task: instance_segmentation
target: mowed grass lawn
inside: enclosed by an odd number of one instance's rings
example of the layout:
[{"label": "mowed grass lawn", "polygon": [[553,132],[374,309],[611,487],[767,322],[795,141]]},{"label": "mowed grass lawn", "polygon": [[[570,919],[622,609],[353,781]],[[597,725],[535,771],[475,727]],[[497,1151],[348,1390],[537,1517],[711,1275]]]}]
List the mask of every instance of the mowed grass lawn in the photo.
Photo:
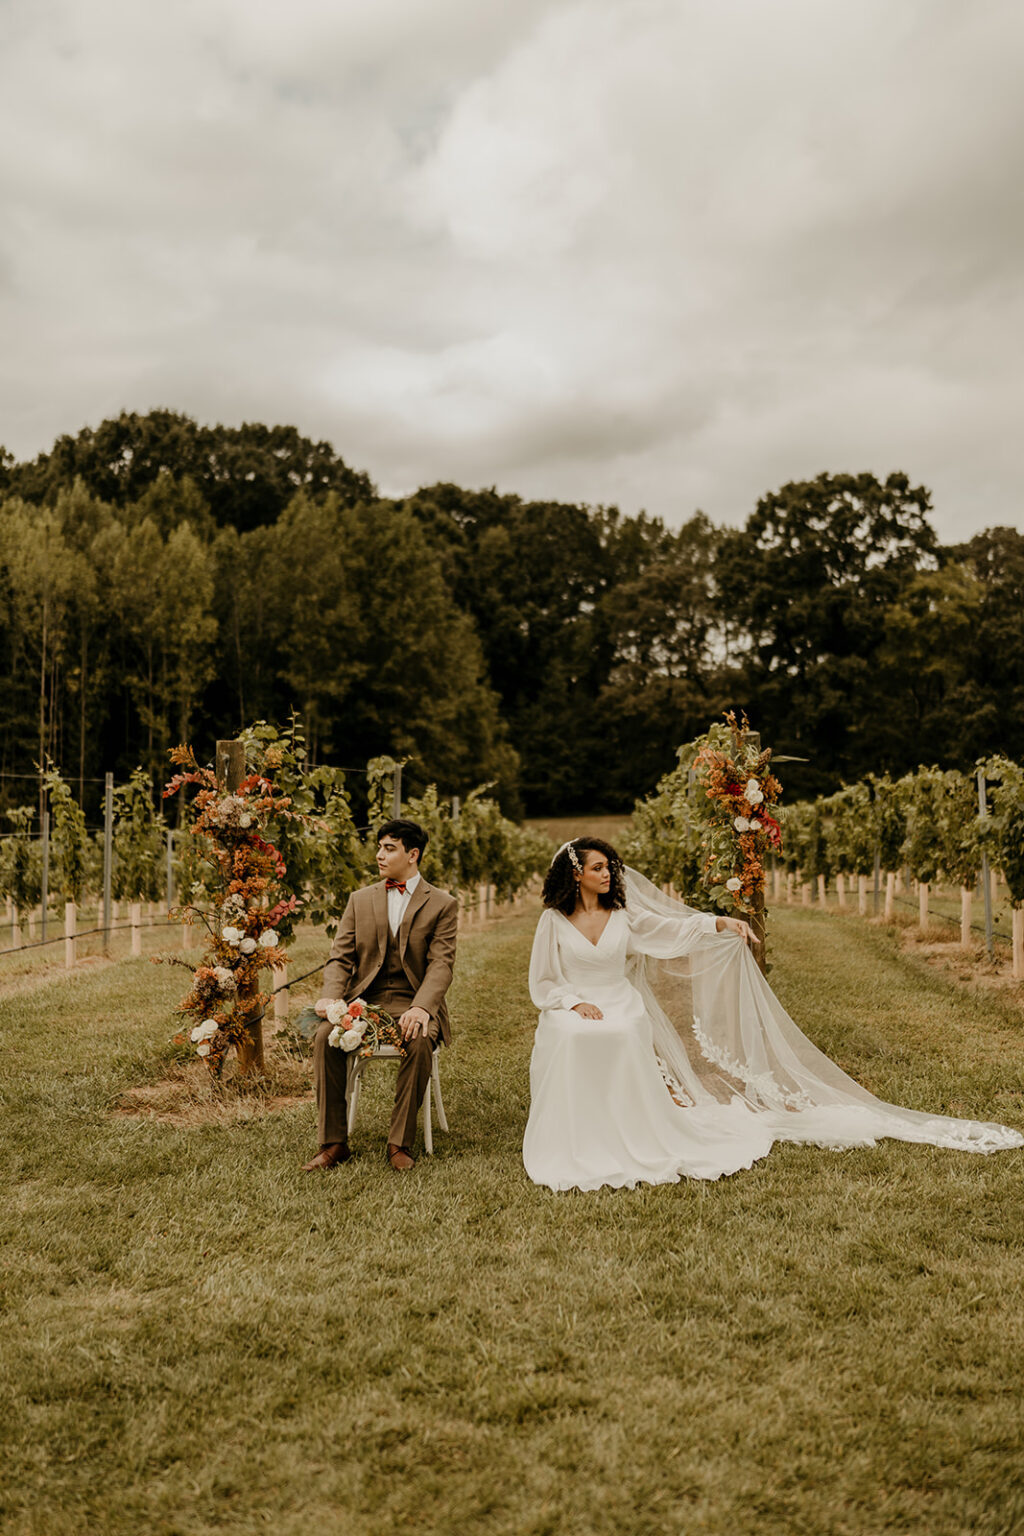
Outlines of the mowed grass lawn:
[{"label": "mowed grass lawn", "polygon": [[[853,1153],[782,1147],[753,1170],[719,1182],[561,1196],[529,1185],[520,1167],[533,1015],[523,986],[534,916],[525,912],[463,939],[454,1002],[459,1037],[442,1064],[451,1131],[408,1178],[391,1175],[381,1153],[390,1071],[375,1068],[354,1139],[359,1158],[325,1177],[297,1171],[315,1144],[312,1105],[187,1128],[111,1115],[108,1107],[129,1086],[158,1078],[184,973],[128,960],[2,999],[3,1259],[1,1529],[38,1536],[225,1532],[383,1536],[387,1533],[660,1533],[990,1536],[1024,1530],[1023,1153],[980,1157],[892,1143]],[[814,1038],[885,1099],[1022,1124],[1023,1015],[1014,997],[979,998],[896,950],[891,934],[862,922],[783,908],[775,924],[776,989]],[[321,951],[307,938],[296,970]]]}]

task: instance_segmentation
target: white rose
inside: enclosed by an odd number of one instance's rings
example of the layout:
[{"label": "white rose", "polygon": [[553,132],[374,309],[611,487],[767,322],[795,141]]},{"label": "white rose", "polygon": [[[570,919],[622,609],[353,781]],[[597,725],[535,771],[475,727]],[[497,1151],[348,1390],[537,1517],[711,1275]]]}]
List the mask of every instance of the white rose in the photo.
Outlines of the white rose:
[{"label": "white rose", "polygon": [[738,877],[733,877],[726,881],[726,889],[731,892],[740,891],[742,882]]},{"label": "white rose", "polygon": [[192,1030],[190,1038],[195,1043],[210,1040],[217,1031],[218,1025],[215,1020],[209,1019],[203,1021]]},{"label": "white rose", "polygon": [[764,797],[762,792],[756,779],[751,778],[748,782],[744,791],[744,795],[749,804],[754,805],[762,803]]},{"label": "white rose", "polygon": [[233,946],[237,946],[240,942],[243,936],[242,931],[232,926],[225,926],[222,930],[222,937],[225,942]]},{"label": "white rose", "polygon": [[209,1043],[205,1041],[196,1046],[196,1054],[200,1057],[205,1057],[211,1055],[211,1047]]},{"label": "white rose", "polygon": [[234,976],[230,970],[225,967],[215,967],[213,973],[220,987],[224,990],[235,990],[235,985]]},{"label": "white rose", "polygon": [[734,820],[734,826],[735,830],[741,833],[750,830],[750,822],[745,816],[737,816]]},{"label": "white rose", "polygon": [[256,941],[250,937],[245,937],[240,940],[238,947],[243,955],[250,955],[256,950]]},{"label": "white rose", "polygon": [[351,1051],[361,1044],[363,1036],[361,1032],[357,1029],[351,1029],[342,1033],[341,1040],[341,1045],[344,1050]]},{"label": "white rose", "polygon": [[761,821],[756,818],[752,818],[750,822],[750,830],[758,831],[761,829],[762,825]]},{"label": "white rose", "polygon": [[242,812],[239,817],[239,826],[243,828],[248,828],[252,822],[252,818],[251,814],[247,812]]},{"label": "white rose", "polygon": [[327,1019],[331,1024],[336,1026],[341,1024],[342,1020],[346,1017],[347,1009],[344,1001],[334,1001],[328,1004],[326,1015]]},{"label": "white rose", "polygon": [[331,1031],[328,1037],[328,1044],[333,1047],[340,1047],[342,1043],[343,1033],[341,1029],[336,1025]]},{"label": "white rose", "polygon": [[277,933],[273,930],[267,930],[260,936],[259,941],[260,946],[266,949],[274,948],[278,941]]}]

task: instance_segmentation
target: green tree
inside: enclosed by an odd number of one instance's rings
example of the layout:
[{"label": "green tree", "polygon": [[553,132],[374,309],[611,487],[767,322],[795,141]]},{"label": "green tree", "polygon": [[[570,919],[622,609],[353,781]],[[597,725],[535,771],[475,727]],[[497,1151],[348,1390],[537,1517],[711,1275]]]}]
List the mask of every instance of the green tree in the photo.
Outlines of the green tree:
[{"label": "green tree", "polygon": [[106,420],[97,428],[58,438],[53,448],[30,463],[6,468],[8,491],[33,502],[50,503],[79,477],[92,494],[120,508],[139,501],[162,476],[189,477],[218,525],[231,524],[242,530],[272,523],[299,489],[317,498],[331,492],[346,503],[370,497],[374,488],[366,475],[350,469],[328,443],[306,439],[293,427],[249,423],[237,428],[200,426],[187,415],[158,409],[145,414],[123,412],[118,418]]},{"label": "green tree", "polygon": [[882,641],[887,610],[917,571],[936,565],[937,540],[928,519],[930,493],[896,472],[884,480],[867,474],[823,475],[812,481],[790,483],[761,499],[743,529],[725,534],[716,567],[721,619],[729,640],[731,658],[740,665],[747,706],[755,711],[779,751],[811,758],[807,768],[795,764],[788,777],[795,793],[806,794],[828,789],[840,771],[857,778],[869,770],[893,766],[879,757],[872,733],[876,699],[874,657]]}]

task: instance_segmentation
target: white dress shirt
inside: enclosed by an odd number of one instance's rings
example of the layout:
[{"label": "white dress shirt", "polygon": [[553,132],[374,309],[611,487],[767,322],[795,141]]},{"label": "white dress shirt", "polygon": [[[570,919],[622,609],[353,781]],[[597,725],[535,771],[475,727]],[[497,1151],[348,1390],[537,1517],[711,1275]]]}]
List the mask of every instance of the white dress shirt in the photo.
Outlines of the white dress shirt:
[{"label": "white dress shirt", "polygon": [[405,892],[395,889],[387,889],[388,920],[391,933],[397,936],[411,897],[421,878],[420,874],[416,873],[407,878]]}]

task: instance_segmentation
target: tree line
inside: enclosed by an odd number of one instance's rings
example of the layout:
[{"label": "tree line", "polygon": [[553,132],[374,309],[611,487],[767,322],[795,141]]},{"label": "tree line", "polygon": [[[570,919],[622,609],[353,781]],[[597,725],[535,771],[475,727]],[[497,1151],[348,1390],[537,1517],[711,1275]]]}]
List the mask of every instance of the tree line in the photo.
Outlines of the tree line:
[{"label": "tree line", "polygon": [[125,780],[136,765],[159,777],[170,745],[190,739],[201,754],[251,720],[300,718],[313,763],[360,764],[385,753],[404,758],[411,793],[435,783],[447,794],[492,781],[505,810],[554,814],[627,808],[673,765],[676,748],[728,708],[743,709],[777,752],[807,760],[788,767],[787,795],[813,797],[874,770],[900,776],[927,754],[962,769],[984,754],[1024,755],[1024,534],[994,527],[962,544],[941,546],[930,521],[931,495],[903,474],[827,474],[765,494],[740,528],[718,527],[699,511],[676,529],[655,517],[440,484],[388,499],[332,449],[283,426],[203,427],[181,414],[159,411],[104,421],[22,464],[0,449],[0,650],[8,683],[0,699],[0,807],[31,799],[31,785],[14,778],[50,758],[88,800],[89,782],[110,768]]}]

